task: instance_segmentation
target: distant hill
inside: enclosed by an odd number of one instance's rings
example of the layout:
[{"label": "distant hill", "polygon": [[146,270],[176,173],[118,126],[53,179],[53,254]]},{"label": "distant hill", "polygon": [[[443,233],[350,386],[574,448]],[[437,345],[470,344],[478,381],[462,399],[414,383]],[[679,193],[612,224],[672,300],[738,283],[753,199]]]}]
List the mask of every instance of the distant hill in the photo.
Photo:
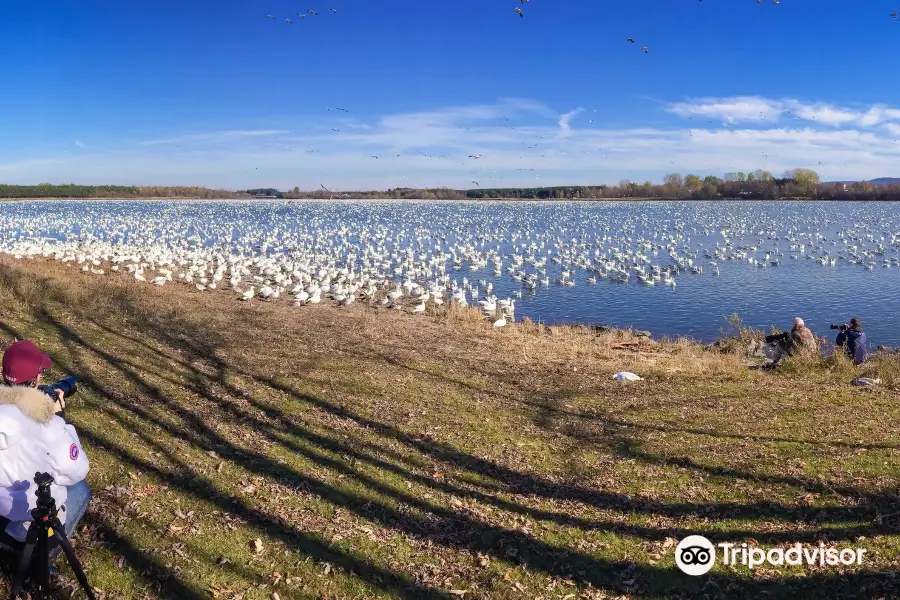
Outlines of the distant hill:
[{"label": "distant hill", "polygon": [[859,181],[868,181],[871,185],[876,186],[900,185],[900,177],[882,177],[868,180],[844,181],[837,181],[823,182],[830,184],[851,184],[856,183]]}]

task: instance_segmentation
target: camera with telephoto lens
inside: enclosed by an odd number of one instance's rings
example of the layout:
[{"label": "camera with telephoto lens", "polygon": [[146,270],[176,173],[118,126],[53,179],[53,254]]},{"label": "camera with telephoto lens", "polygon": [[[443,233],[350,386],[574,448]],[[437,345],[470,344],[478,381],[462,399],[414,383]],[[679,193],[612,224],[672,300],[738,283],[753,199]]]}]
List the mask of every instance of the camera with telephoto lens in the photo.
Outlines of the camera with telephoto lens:
[{"label": "camera with telephoto lens", "polygon": [[831,324],[829,329],[844,331],[848,329],[850,327],[846,324]]},{"label": "camera with telephoto lens", "polygon": [[776,342],[780,342],[786,339],[790,334],[786,332],[765,336],[765,343],[770,344]]},{"label": "camera with telephoto lens", "polygon": [[74,395],[77,391],[77,379],[73,376],[68,376],[52,384],[38,386],[38,389],[42,392],[54,398],[56,397],[56,392],[62,390],[64,399]]}]

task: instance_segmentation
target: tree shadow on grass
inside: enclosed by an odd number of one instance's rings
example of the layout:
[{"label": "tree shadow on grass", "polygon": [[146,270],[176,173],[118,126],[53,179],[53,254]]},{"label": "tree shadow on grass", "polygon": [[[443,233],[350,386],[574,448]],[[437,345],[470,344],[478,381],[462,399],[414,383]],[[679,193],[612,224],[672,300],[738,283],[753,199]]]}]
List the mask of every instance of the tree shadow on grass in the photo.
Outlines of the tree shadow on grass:
[{"label": "tree shadow on grass", "polygon": [[[125,447],[95,432],[87,425],[79,428],[82,437],[116,455],[120,461],[155,475],[170,486],[213,504],[219,509],[233,514],[296,550],[308,555],[320,562],[327,562],[343,568],[371,584],[403,597],[430,598],[449,597],[446,593],[421,586],[400,575],[386,571],[366,561],[332,548],[327,543],[285,522],[275,514],[252,507],[235,495],[218,491],[211,480],[196,475],[191,464],[170,448],[152,435],[139,430],[133,432],[142,442],[144,447],[151,448],[164,455],[175,467],[171,470],[160,469],[148,461],[132,456]],[[143,395],[176,414],[189,426],[185,429],[162,420],[150,410],[126,400],[112,388],[108,388],[94,378],[85,382],[99,395],[137,419],[164,431],[174,438],[184,440],[206,451],[214,451],[256,474],[310,487],[318,485],[337,497],[331,499],[340,502],[341,494],[324,484],[286,469],[264,454],[235,446],[215,430],[197,413],[182,406],[144,378],[137,367],[85,341],[78,333],[59,322],[48,311],[41,314],[43,323],[52,325],[67,344],[74,344],[100,358],[121,376],[139,387]],[[131,429],[134,424],[111,414],[124,428]]]},{"label": "tree shadow on grass", "polygon": [[[614,520],[598,521],[529,507],[501,498],[496,492],[559,500],[577,500],[601,509],[616,509],[626,513],[671,516],[770,518],[809,523],[822,511],[812,507],[788,507],[774,502],[749,505],[730,503],[677,504],[652,502],[640,498],[624,501],[621,495],[577,486],[556,484],[501,467],[496,463],[462,453],[451,447],[428,439],[409,435],[383,423],[368,419],[315,397],[298,393],[270,379],[232,368],[229,372],[256,379],[272,389],[291,394],[294,399],[356,422],[416,452],[418,457],[428,457],[432,461],[418,460],[410,463],[410,455],[393,451],[373,443],[354,440],[352,444],[317,433],[276,407],[255,400],[230,384],[223,375],[214,379],[234,397],[241,397],[269,420],[262,419],[238,408],[236,404],[211,393],[209,376],[203,375],[186,389],[215,404],[233,419],[255,430],[264,432],[282,446],[322,466],[353,476],[354,472],[297,444],[294,438],[298,436],[319,449],[364,463],[441,492],[474,499],[480,502],[536,519],[589,530],[606,529],[647,539],[661,540],[673,535],[688,535],[697,531],[674,528],[663,530],[627,525]],[[751,531],[727,531],[710,535],[721,540],[755,536],[765,542],[817,541],[837,532],[823,529],[801,533],[790,531],[760,533]],[[492,485],[482,482],[464,487],[415,472],[433,461],[439,461],[478,475],[491,477]],[[829,512],[830,519],[853,521],[870,516],[857,508]],[[842,527],[839,534],[843,538],[873,533],[873,526]],[[795,479],[781,480],[777,483],[812,486],[810,482]],[[622,451],[623,444],[617,444],[617,452],[628,457],[638,457],[637,450]],[[213,359],[222,374],[228,372],[223,361]],[[387,454],[395,463],[377,458],[377,454]],[[651,455],[643,455],[646,462],[657,462]],[[395,461],[407,462],[405,467],[396,466]],[[368,481],[367,485],[377,488],[377,482]],[[411,498],[403,497],[397,499],[408,503]]]},{"label": "tree shadow on grass", "polygon": [[101,545],[114,554],[122,557],[127,565],[137,573],[142,581],[156,589],[157,593],[164,593],[170,597],[189,600],[205,600],[209,597],[206,591],[190,585],[182,579],[177,571],[163,564],[144,550],[135,547],[129,539],[119,532],[94,510],[90,510],[79,525],[86,525],[89,529],[93,548]]},{"label": "tree shadow on grass", "polygon": [[[705,516],[728,509],[730,515],[754,519],[778,515],[786,519],[803,519],[805,509],[765,504],[715,503],[666,503],[648,499],[624,500],[620,494],[552,481],[525,473],[353,411],[339,403],[303,393],[268,376],[248,372],[220,357],[220,340],[185,317],[159,319],[138,323],[139,328],[165,347],[182,349],[196,356],[201,365],[170,359],[179,374],[167,374],[165,354],[142,343],[142,361],[125,358],[135,340],[119,339],[117,355],[88,340],[89,333],[57,316],[52,306],[31,307],[34,315],[67,347],[68,357],[54,356],[60,366],[76,370],[88,388],[118,410],[106,413],[140,440],[141,446],[165,456],[169,469],[136,455],[128,446],[101,433],[88,422],[78,424],[83,438],[130,466],[243,521],[300,553],[339,566],[372,588],[403,598],[447,598],[447,593],[333,546],[319,535],[305,531],[277,512],[250,504],[230,489],[221,489],[164,438],[179,440],[205,451],[213,451],[248,472],[307,491],[334,506],[418,540],[452,549],[481,553],[554,577],[569,578],[582,586],[641,595],[691,596],[700,593],[733,597],[783,596],[790,597],[837,590],[846,595],[856,595],[867,585],[871,591],[897,590],[891,576],[864,571],[840,576],[787,577],[772,581],[751,580],[735,575],[715,575],[693,580],[669,568],[607,560],[545,541],[528,532],[490,523],[460,507],[450,508],[373,477],[371,468],[386,472],[404,482],[544,521],[578,527],[584,530],[601,529],[644,540],[660,540],[671,535],[694,531],[589,519],[525,505],[510,498],[526,496],[546,501],[577,501],[599,510],[657,517]],[[316,414],[352,420],[377,440],[360,447],[326,425],[314,429],[269,400],[286,398]],[[238,446],[215,426],[217,421],[250,429],[267,443],[285,449],[318,467],[308,472],[287,466],[255,446]],[[421,475],[421,466],[438,462],[475,476],[464,485]],[[761,537],[759,533],[743,531],[720,532],[724,540],[750,536],[774,542],[798,540],[797,533],[788,530]],[[655,465],[657,457],[643,455],[626,439],[617,441],[618,453]],[[240,377],[263,387],[265,394],[252,394],[233,385]],[[355,483],[352,488],[334,486],[319,475],[322,470]],[[194,398],[182,401],[164,390],[166,386],[184,387]],[[137,390],[137,399],[111,382],[121,379]],[[864,514],[850,509],[838,519],[857,520]],[[139,568],[143,554],[125,558]],[[622,585],[625,577],[639,581],[636,587]],[[119,335],[113,327],[104,326],[108,335]],[[140,315],[139,307],[133,305],[129,314]],[[477,482],[486,478],[492,483],[480,487]],[[126,295],[117,302],[133,302]]]}]

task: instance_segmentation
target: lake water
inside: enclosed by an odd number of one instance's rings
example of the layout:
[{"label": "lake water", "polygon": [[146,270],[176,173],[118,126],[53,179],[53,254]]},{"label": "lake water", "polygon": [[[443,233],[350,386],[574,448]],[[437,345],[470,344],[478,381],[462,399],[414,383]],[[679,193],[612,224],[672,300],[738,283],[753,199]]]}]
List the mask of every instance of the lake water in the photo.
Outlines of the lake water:
[{"label": "lake water", "polygon": [[[368,247],[398,254],[392,265],[405,263],[407,249],[413,249],[413,263],[437,258],[454,280],[492,281],[495,295],[503,299],[524,288],[506,272],[514,254],[556,258],[562,262],[546,262],[550,285],[517,300],[515,315],[551,324],[565,322],[620,325],[649,330],[656,336],[689,335],[706,341],[721,335],[727,326],[724,317],[736,312],[747,326],[788,328],[794,316],[802,316],[816,334],[834,337],[827,325],[860,317],[872,343],[900,346],[900,319],[895,302],[900,289],[900,262],[885,268],[900,257],[900,206],[893,203],[731,202],[621,202],[201,201],[53,201],[0,203],[0,240],[8,247],[17,240],[47,237],[76,243],[93,237],[137,248],[155,245],[206,247],[229,253],[284,255],[299,252],[340,263],[358,261]],[[587,271],[573,264],[608,254],[610,248],[627,257],[642,251],[653,265],[672,265],[671,254],[695,253],[694,264],[703,266],[703,274],[679,273],[676,287],[638,285],[633,276],[627,285],[600,279],[595,286],[586,284]],[[502,257],[503,275],[495,276],[490,268],[471,271],[472,258],[489,254]],[[718,260],[718,277],[705,253],[715,254],[716,245],[725,256],[745,253],[747,258]],[[553,284],[565,267],[573,272],[574,288]],[[463,256],[462,269],[454,271],[451,251]],[[835,266],[823,266],[816,258],[827,255],[835,258]],[[753,256],[767,265],[764,269],[747,261]],[[780,251],[778,267],[769,265]],[[805,252],[790,249],[803,243]]]}]

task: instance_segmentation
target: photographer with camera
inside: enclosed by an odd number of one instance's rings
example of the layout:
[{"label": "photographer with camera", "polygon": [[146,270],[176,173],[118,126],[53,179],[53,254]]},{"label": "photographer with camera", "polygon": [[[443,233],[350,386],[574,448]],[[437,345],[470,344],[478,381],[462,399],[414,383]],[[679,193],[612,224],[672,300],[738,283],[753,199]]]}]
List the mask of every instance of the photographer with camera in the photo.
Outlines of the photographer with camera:
[{"label": "photographer with camera", "polygon": [[[64,421],[65,397],[75,393],[75,379],[70,377],[50,386],[41,385],[41,373],[50,368],[52,360],[30,341],[20,340],[8,347],[2,358],[2,375],[5,385],[0,387],[0,542],[17,549],[25,539],[32,517],[30,511],[37,506],[34,478],[36,472],[48,472],[53,480],[49,490],[59,509],[59,518],[68,536],[85,513],[92,491],[84,480],[89,470],[89,463],[74,427]],[[59,553],[58,545],[51,552],[51,558]]]},{"label": "photographer with camera", "polygon": [[838,325],[830,325],[831,329],[836,329],[840,330],[835,342],[838,347],[843,347],[849,358],[857,365],[864,363],[867,359],[867,344],[866,335],[862,330],[859,319],[855,318],[851,318],[849,325],[842,324]]},{"label": "photographer with camera", "polygon": [[812,355],[818,351],[818,345],[812,332],[805,324],[802,318],[796,317],[793,322],[793,326],[790,332],[770,335],[765,337],[766,344],[773,344],[775,348],[772,365],[777,365],[783,358],[796,354],[801,354]]}]

